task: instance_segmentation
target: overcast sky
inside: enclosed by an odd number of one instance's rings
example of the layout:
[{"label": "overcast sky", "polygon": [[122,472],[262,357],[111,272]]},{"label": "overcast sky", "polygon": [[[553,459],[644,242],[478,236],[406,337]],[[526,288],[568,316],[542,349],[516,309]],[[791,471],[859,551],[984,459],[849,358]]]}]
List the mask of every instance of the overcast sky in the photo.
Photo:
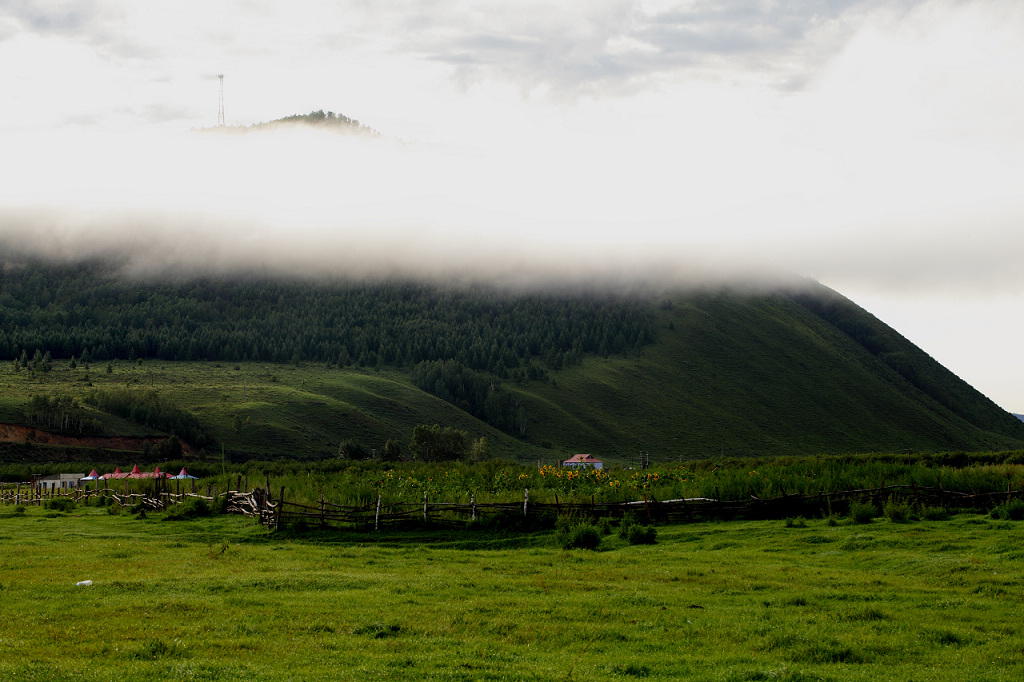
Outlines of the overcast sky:
[{"label": "overcast sky", "polygon": [[[0,0],[0,232],[68,255],[112,248],[136,249],[140,268],[158,260],[227,267],[239,263],[356,274],[420,270],[525,277],[555,273],[676,279],[775,270],[813,277],[860,303],[1009,411],[1024,412],[1024,373],[1018,349],[1024,326],[1024,4],[1002,0],[847,1],[629,0],[345,2],[254,0],[152,3],[98,0],[40,2]],[[240,126],[319,109],[341,112],[381,132],[372,139],[295,132],[225,135],[194,132],[217,124],[219,74],[223,73],[227,124]]]}]

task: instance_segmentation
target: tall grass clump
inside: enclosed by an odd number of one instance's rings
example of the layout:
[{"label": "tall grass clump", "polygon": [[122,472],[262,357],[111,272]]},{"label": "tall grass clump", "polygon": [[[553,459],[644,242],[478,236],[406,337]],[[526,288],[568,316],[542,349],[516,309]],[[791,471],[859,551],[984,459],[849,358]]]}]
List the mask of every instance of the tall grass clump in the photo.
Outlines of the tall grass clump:
[{"label": "tall grass clump", "polygon": [[555,537],[558,545],[564,549],[583,549],[596,550],[600,544],[601,538],[601,532],[599,528],[586,520],[571,516],[562,516],[557,520]]},{"label": "tall grass clump", "polygon": [[620,524],[618,533],[620,538],[627,540],[631,545],[650,544],[656,544],[657,531],[653,526],[646,524],[637,514],[629,513],[624,516]]},{"label": "tall grass clump", "polygon": [[871,523],[874,518],[878,515],[878,510],[875,505],[870,502],[861,502],[853,501],[850,506],[850,517],[855,523],[864,524]]},{"label": "tall grass clump", "polygon": [[933,521],[947,521],[950,517],[949,512],[944,507],[938,506],[926,506],[921,509],[920,514],[923,519]]},{"label": "tall grass clump", "polygon": [[73,499],[62,497],[58,497],[47,500],[44,504],[45,509],[67,513],[75,509],[76,505],[75,501]]},{"label": "tall grass clump", "polygon": [[192,519],[200,517],[210,516],[214,513],[214,509],[209,502],[204,499],[198,498],[190,498],[182,503],[169,506],[163,516],[163,520],[167,521],[174,520],[183,520]]},{"label": "tall grass clump", "polygon": [[657,544],[657,531],[653,526],[631,525],[628,530],[625,538],[630,545],[653,544]]},{"label": "tall grass clump", "polygon": [[893,496],[885,503],[883,510],[883,514],[890,522],[897,523],[905,523],[911,520],[913,515],[913,511],[911,506],[907,501],[900,500]]},{"label": "tall grass clump", "polygon": [[1024,520],[1024,500],[1013,498],[994,508],[990,513],[991,518],[995,519],[1010,520]]}]

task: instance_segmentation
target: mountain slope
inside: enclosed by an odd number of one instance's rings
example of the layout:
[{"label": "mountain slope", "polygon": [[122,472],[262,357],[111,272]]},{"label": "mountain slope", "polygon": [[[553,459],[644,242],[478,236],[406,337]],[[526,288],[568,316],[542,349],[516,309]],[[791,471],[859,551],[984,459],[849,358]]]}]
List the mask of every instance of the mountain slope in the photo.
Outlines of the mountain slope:
[{"label": "mountain slope", "polygon": [[[531,458],[587,451],[610,461],[627,461],[643,450],[660,459],[756,454],[773,455],[879,451],[1024,448],[1024,424],[997,406],[873,316],[835,292],[814,283],[757,291],[723,289],[621,297],[606,291],[510,292],[479,286],[224,278],[142,282],[111,277],[107,263],[60,265],[23,260],[0,268],[0,357],[7,390],[0,398],[0,415],[17,420],[31,394],[86,396],[94,385],[149,387],[197,416],[235,456],[330,456],[342,440],[353,439],[372,449],[391,439],[407,442],[416,423],[450,424],[501,443],[499,453]],[[104,418],[104,429],[119,430],[118,420]]]},{"label": "mountain slope", "polygon": [[[875,318],[822,286],[796,294],[746,295],[725,292],[677,297],[671,310],[660,310],[658,337],[636,360],[595,360],[559,373],[555,385],[529,389],[537,398],[535,433],[541,441],[556,443],[566,440],[569,450],[603,448],[635,454],[640,450],[680,457],[704,457],[719,454],[786,454],[835,452],[1015,448],[1024,440],[1024,428],[1009,415]],[[843,308],[847,322],[838,326],[817,311],[816,301]],[[847,332],[853,321],[874,331],[875,345],[870,349]],[[903,374],[885,362],[896,356]]]}]

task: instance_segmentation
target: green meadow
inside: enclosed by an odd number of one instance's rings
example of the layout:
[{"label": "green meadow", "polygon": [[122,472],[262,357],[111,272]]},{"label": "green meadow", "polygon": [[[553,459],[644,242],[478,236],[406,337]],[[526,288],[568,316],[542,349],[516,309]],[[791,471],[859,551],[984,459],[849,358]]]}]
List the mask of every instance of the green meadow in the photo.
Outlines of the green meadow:
[{"label": "green meadow", "polygon": [[386,533],[274,534],[241,517],[220,515],[181,522],[80,505],[63,513],[43,507],[0,507],[0,679],[63,680],[365,680],[369,679],[500,680],[1017,680],[1024,676],[1024,640],[1019,620],[1024,590],[1024,525],[977,514],[959,514],[947,520],[895,523],[880,516],[867,524],[838,519],[710,522],[658,527],[657,545],[630,545],[614,532],[604,535],[597,551],[560,549],[553,533],[509,534],[480,531],[390,531]]}]

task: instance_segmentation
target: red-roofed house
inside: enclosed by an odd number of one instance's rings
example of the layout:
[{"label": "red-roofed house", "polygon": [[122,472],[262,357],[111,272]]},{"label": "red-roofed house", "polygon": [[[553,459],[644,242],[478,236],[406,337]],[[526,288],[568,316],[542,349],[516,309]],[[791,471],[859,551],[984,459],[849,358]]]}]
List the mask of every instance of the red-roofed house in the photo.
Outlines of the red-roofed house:
[{"label": "red-roofed house", "polygon": [[563,466],[584,468],[591,465],[594,469],[603,469],[603,462],[589,454],[577,454],[569,459],[562,462]]}]

